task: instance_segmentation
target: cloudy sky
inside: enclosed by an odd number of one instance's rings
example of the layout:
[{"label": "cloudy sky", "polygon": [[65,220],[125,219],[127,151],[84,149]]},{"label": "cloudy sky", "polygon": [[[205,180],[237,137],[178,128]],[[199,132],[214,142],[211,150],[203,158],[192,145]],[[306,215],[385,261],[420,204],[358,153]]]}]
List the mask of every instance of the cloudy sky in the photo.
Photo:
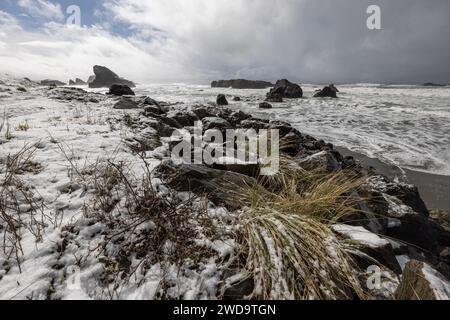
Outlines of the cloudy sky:
[{"label": "cloudy sky", "polygon": [[[90,75],[94,64],[106,65],[122,76],[138,82],[189,82],[206,83],[210,80],[235,77],[272,80],[283,78],[305,83],[347,82],[420,83],[428,81],[450,83],[450,0],[206,0],[0,0],[0,71],[36,79],[49,78],[64,80],[77,77],[85,79]],[[381,7],[381,30],[369,30],[366,25],[367,8],[371,3]],[[81,26],[67,25],[69,5],[78,5],[81,10]]]}]

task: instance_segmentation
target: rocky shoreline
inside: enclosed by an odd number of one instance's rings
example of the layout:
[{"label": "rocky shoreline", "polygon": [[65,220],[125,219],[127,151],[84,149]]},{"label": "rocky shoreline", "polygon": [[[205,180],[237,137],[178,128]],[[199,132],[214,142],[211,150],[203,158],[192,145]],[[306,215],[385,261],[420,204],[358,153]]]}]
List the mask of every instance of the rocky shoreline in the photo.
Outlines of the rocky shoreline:
[{"label": "rocky shoreline", "polygon": [[[62,193],[78,197],[89,195],[83,210],[75,211],[71,222],[51,230],[61,239],[57,253],[58,268],[52,265],[54,276],[48,297],[59,298],[67,284],[55,284],[54,279],[67,269],[69,255],[84,255],[88,250],[96,253],[76,263],[81,270],[88,270],[95,265],[99,272],[89,274],[96,285],[104,288],[116,281],[113,272],[105,272],[115,265],[120,271],[121,291],[139,290],[149,283],[148,273],[163,265],[181,268],[184,278],[164,279],[163,284],[151,298],[230,298],[289,299],[302,297],[320,299],[450,299],[450,243],[449,216],[443,213],[439,217],[431,215],[415,186],[395,181],[365,166],[351,156],[344,156],[331,144],[302,133],[285,122],[256,118],[251,115],[216,104],[202,105],[169,104],[146,96],[135,96],[121,87],[119,96],[89,93],[79,88],[44,87],[24,82],[25,91],[13,90],[16,85],[2,84],[2,101],[14,101],[20,94],[30,100],[37,97],[66,106],[87,107],[111,114],[107,119],[111,129],[101,135],[115,135],[115,127],[120,126],[127,136],[122,142],[127,148],[123,153],[130,159],[144,162],[146,170],[137,172],[137,180],[129,179],[121,163],[111,159],[83,171],[69,161],[73,175]],[[202,122],[205,129],[275,129],[279,130],[282,162],[280,175],[270,179],[260,176],[258,166],[240,165],[236,166],[176,164],[169,158],[173,144],[172,133],[176,130],[192,132],[195,122]],[[301,97],[301,89],[286,81],[289,90],[273,88],[267,97],[271,99]],[[186,287],[183,295],[177,297],[174,292],[193,280],[190,274],[209,284],[192,297]],[[9,268],[0,268],[0,285],[20,269],[14,259],[1,258],[1,262]],[[92,298],[101,298],[91,287],[83,293]],[[6,233],[11,231],[4,225],[6,214],[12,214],[5,211],[0,231]],[[2,140],[0,148],[15,142],[12,138]],[[299,280],[289,284],[289,274],[294,274]],[[198,209],[202,201],[208,203],[203,212]],[[191,249],[188,258],[181,253],[184,249]],[[3,188],[16,188],[2,180]],[[99,178],[104,176],[113,178],[113,183]],[[56,205],[50,200],[46,200],[47,208]],[[233,243],[225,251],[223,243]],[[138,272],[138,281],[130,280]],[[283,243],[289,249],[283,254]],[[373,279],[382,281],[372,286]],[[263,255],[257,250],[267,250]]]}]

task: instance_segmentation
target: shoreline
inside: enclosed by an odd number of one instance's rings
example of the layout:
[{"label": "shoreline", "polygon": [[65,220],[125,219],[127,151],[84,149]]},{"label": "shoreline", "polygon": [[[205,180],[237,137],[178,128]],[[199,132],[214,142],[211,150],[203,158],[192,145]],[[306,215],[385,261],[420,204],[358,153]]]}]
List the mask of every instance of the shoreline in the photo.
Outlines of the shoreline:
[{"label": "shoreline", "polygon": [[352,156],[357,160],[361,161],[363,165],[368,167],[371,166],[378,172],[386,176],[391,179],[399,178],[401,180],[406,180],[405,182],[415,185],[419,190],[421,196],[429,210],[439,210],[450,211],[450,197],[448,196],[450,193],[450,176],[446,176],[416,171],[387,164],[376,158],[371,158],[362,154],[352,151],[344,147],[335,146],[335,149],[340,152],[344,156]]}]

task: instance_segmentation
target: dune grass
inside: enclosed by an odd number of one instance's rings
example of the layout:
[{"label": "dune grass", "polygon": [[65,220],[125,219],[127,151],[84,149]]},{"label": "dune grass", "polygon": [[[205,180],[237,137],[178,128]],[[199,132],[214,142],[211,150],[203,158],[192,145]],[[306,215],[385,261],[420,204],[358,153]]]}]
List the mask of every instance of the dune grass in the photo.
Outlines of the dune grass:
[{"label": "dune grass", "polygon": [[[255,288],[251,298],[264,299],[363,299],[369,297],[355,276],[356,263],[330,229],[330,225],[355,212],[354,203],[350,195],[363,181],[351,173],[342,171],[331,173],[305,171],[291,163],[290,159],[283,159],[280,174],[274,177],[260,179],[260,184],[244,190],[240,200],[248,205],[239,218],[240,232],[241,261],[245,261],[241,267],[254,280]],[[270,191],[262,187],[269,184],[275,187]]]}]

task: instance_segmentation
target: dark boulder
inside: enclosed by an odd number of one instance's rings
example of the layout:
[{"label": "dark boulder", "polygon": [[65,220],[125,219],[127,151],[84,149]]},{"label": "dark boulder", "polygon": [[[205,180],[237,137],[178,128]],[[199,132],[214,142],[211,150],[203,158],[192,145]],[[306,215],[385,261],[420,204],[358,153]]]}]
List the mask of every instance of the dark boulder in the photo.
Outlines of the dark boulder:
[{"label": "dark boulder", "polygon": [[424,83],[423,86],[430,87],[442,87],[446,85],[440,84],[439,84],[431,82],[426,82],[428,83]]},{"label": "dark boulder", "polygon": [[423,262],[415,260],[411,260],[406,265],[403,273],[401,282],[395,294],[396,300],[450,300],[450,283],[446,280],[444,276],[427,264]]},{"label": "dark boulder", "polygon": [[208,194],[208,199],[217,205],[222,205],[230,209],[236,209],[240,207],[239,202],[230,194],[230,190],[235,190],[238,197],[240,188],[247,188],[253,186],[257,181],[253,178],[239,173],[215,169],[200,165],[194,165],[186,164],[176,165],[171,161],[164,161],[155,170],[156,175],[161,177],[170,187],[178,191],[190,191],[201,195]]},{"label": "dark boulder", "polygon": [[222,118],[216,117],[207,117],[202,119],[204,131],[214,129],[221,130],[232,129],[232,125],[226,120]]},{"label": "dark boulder", "polygon": [[210,86],[214,88],[218,87],[223,88],[244,89],[263,89],[268,88],[273,86],[273,84],[269,82],[265,81],[250,80],[240,79],[235,79],[231,80],[225,80],[213,81]]},{"label": "dark boulder", "polygon": [[200,120],[195,113],[191,112],[179,112],[174,115],[169,118],[171,118],[178,122],[178,123],[184,127],[194,126],[196,122]]},{"label": "dark boulder", "polygon": [[219,94],[217,97],[216,101],[217,105],[228,105],[228,102],[224,94]]},{"label": "dark boulder", "polygon": [[242,100],[241,99],[241,98],[237,96],[236,95],[233,99],[233,101],[237,102]]},{"label": "dark boulder", "polygon": [[285,79],[277,81],[277,82],[267,95],[266,100],[266,101],[270,101],[274,102],[275,100],[279,100],[281,96],[281,98],[302,98],[303,96],[303,91],[299,85],[292,83],[289,81]]},{"label": "dark boulder", "polygon": [[87,83],[81,79],[80,78],[76,78],[75,81],[75,85],[86,85]]},{"label": "dark boulder", "polygon": [[371,176],[361,189],[367,192],[379,192],[380,194],[377,200],[378,206],[380,206],[380,212],[384,207],[384,216],[388,218],[388,228],[386,233],[389,237],[410,243],[422,249],[429,251],[434,251],[438,243],[438,234],[433,222],[429,217],[429,213],[416,187],[411,185],[404,184],[391,181],[382,176]]},{"label": "dark boulder", "polygon": [[42,80],[40,83],[41,85],[46,86],[63,86],[67,84],[65,83],[57,80],[53,80],[47,79],[46,80]]},{"label": "dark boulder", "polygon": [[271,104],[267,102],[263,102],[259,104],[259,108],[264,109],[269,109],[273,108]]},{"label": "dark boulder", "polygon": [[283,98],[282,95],[275,93],[268,95],[265,101],[275,103],[281,103],[283,102]]},{"label": "dark boulder", "polygon": [[78,85],[76,86],[80,85],[84,85],[88,84],[79,78],[76,78],[75,81],[71,79],[69,81],[69,85]]},{"label": "dark boulder", "polygon": [[314,95],[314,97],[326,97],[337,98],[337,89],[333,86],[327,86],[325,87]]},{"label": "dark boulder", "polygon": [[[384,239],[362,227],[340,224],[332,225],[332,230],[341,237],[353,244],[358,251],[354,251],[358,258],[356,259],[360,268],[365,269],[374,264],[373,258],[379,263],[385,266],[397,274],[401,274],[402,270],[396,258],[392,245],[388,240]],[[361,256],[358,252],[364,253]]]},{"label": "dark boulder", "polygon": [[94,70],[95,77],[89,84],[89,88],[101,88],[105,87],[110,88],[114,84],[121,84],[126,85],[130,87],[135,87],[135,84],[131,81],[121,78],[116,74],[107,68],[103,66],[94,66],[93,70]]},{"label": "dark boulder", "polygon": [[135,95],[135,94],[131,88],[129,86],[121,84],[113,84],[109,89],[109,94],[118,96],[129,95]]},{"label": "dark boulder", "polygon": [[112,107],[115,109],[120,109],[124,110],[129,109],[137,109],[138,107],[137,103],[132,100],[124,98],[122,98]]}]

